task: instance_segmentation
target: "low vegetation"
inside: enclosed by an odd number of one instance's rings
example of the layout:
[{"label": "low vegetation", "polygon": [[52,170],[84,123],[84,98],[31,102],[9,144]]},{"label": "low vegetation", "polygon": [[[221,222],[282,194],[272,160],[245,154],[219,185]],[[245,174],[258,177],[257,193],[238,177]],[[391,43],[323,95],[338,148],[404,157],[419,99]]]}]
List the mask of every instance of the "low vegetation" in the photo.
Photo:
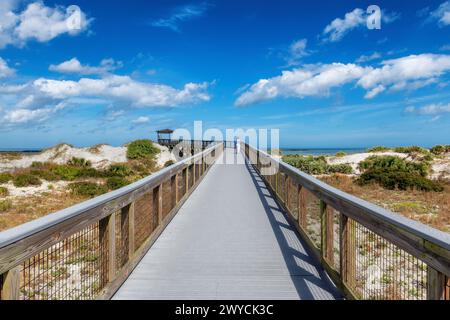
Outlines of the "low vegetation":
[{"label": "low vegetation", "polygon": [[7,188],[5,187],[0,187],[0,197],[5,197],[9,195],[9,192]]},{"label": "low vegetation", "polygon": [[24,174],[19,174],[14,177],[13,179],[13,183],[15,187],[23,187],[34,186],[38,186],[42,184],[41,180],[36,176],[31,174],[23,173]]},{"label": "low vegetation", "polygon": [[336,153],[335,156],[338,157],[343,157],[347,155],[348,154],[342,151],[340,151]]},{"label": "low vegetation", "polygon": [[69,188],[72,192],[74,194],[78,196],[87,197],[94,197],[102,194],[107,192],[108,190],[106,186],[102,184],[100,184],[93,182],[75,182],[70,184],[69,183]]},{"label": "low vegetation", "polygon": [[111,177],[107,179],[106,184],[109,190],[114,190],[119,189],[129,184],[129,182],[125,179],[122,177]]},{"label": "low vegetation", "polygon": [[365,151],[370,152],[382,152],[391,151],[391,148],[390,148],[383,146],[376,146],[374,147],[369,148]]},{"label": "low vegetation", "polygon": [[307,173],[315,175],[328,174],[335,173],[352,174],[352,167],[348,164],[338,164],[332,165],[327,163],[326,158],[323,156],[318,157],[297,155],[287,155],[282,157],[283,161]]},{"label": "low vegetation", "polygon": [[0,173],[0,184],[7,183],[13,178],[11,174],[7,173]]},{"label": "low vegetation", "polygon": [[150,140],[138,140],[131,142],[127,147],[127,158],[132,160],[135,159],[153,158],[161,151],[156,147],[154,146],[152,141]]},{"label": "low vegetation", "polygon": [[450,153],[450,145],[435,145],[437,146],[433,146],[430,150],[431,153],[435,155],[440,155],[446,153]]},{"label": "low vegetation", "polygon": [[430,164],[426,161],[411,161],[395,156],[372,156],[361,162],[360,161],[359,168],[362,173],[356,182],[362,185],[376,183],[387,189],[398,189],[402,190],[415,189],[425,191],[433,191],[440,192],[444,189],[442,185],[436,182],[426,178],[430,170]]}]

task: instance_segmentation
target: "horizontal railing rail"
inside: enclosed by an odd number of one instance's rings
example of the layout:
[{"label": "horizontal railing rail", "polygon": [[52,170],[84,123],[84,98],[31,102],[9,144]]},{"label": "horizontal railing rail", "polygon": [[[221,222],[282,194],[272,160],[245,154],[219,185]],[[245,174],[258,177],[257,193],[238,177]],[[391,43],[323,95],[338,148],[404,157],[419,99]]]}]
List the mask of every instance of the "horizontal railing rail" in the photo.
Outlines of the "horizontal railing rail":
[{"label": "horizontal railing rail", "polygon": [[121,285],[202,179],[223,150],[223,143],[217,143],[201,152],[134,183],[122,188],[0,233],[0,299],[4,300],[15,299],[35,300],[60,299],[109,299]]},{"label": "horizontal railing rail", "polygon": [[335,283],[351,298],[372,299],[450,299],[450,234],[438,230],[399,215],[337,189],[260,150],[255,149],[247,144],[243,144],[246,156],[254,168],[258,171],[273,194],[288,213],[289,216]]}]

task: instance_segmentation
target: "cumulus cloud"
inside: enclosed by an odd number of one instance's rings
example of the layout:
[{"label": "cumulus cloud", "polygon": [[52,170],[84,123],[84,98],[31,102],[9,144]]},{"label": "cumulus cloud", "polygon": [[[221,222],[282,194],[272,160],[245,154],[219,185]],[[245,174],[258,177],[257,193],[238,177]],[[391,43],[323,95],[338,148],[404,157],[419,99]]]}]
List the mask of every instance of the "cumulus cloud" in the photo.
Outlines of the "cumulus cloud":
[{"label": "cumulus cloud", "polygon": [[9,77],[15,74],[15,70],[9,67],[6,61],[0,57],[0,78],[4,78]]},{"label": "cumulus cloud", "polygon": [[104,59],[101,61],[99,66],[95,66],[83,65],[80,62],[76,57],[71,59],[63,62],[57,65],[50,65],[49,70],[61,73],[76,74],[85,75],[104,74],[115,70],[123,66],[122,62],[118,61],[117,62],[113,59]]},{"label": "cumulus cloud", "polygon": [[11,0],[2,0],[0,7],[0,19],[1,23],[0,32],[0,49],[8,45],[23,46],[30,40],[34,40],[40,42],[47,42],[63,34],[76,35],[86,30],[92,20],[87,18],[86,14],[76,6],[62,7],[64,6],[48,7],[41,1],[36,1],[31,3],[22,11],[18,11],[18,7],[19,1]]},{"label": "cumulus cloud", "polygon": [[326,95],[331,88],[343,85],[361,77],[366,69],[354,64],[333,63],[326,65],[312,65],[290,71],[283,71],[281,76],[268,79],[262,79],[248,88],[246,91],[239,96],[235,103],[238,107],[262,101],[274,99],[278,97],[295,97],[302,98],[306,96],[311,96]]},{"label": "cumulus cloud", "polygon": [[437,104],[432,104],[417,108],[415,107],[408,107],[404,110],[409,113],[413,113],[423,115],[432,115],[434,116],[439,115],[445,113],[450,113],[450,103],[445,104],[441,103]]},{"label": "cumulus cloud", "polygon": [[[108,104],[112,106],[106,116],[106,120],[113,120],[122,115],[125,108],[170,107],[209,101],[210,97],[207,91],[209,83],[188,83],[179,89],[172,87],[168,85],[137,81],[127,76],[120,76],[112,74],[107,74],[98,79],[88,78],[82,78],[76,81],[72,80],[60,80],[41,78],[19,85],[0,85],[0,104],[7,106],[0,113],[1,124],[24,124],[22,123],[44,121],[67,105],[92,104],[91,101],[102,101],[102,104]],[[118,107],[122,109],[117,111]]]},{"label": "cumulus cloud", "polygon": [[438,21],[439,25],[443,26],[447,26],[450,25],[450,1],[445,1],[435,10],[430,13],[430,19]]},{"label": "cumulus cloud", "polygon": [[[366,27],[367,23],[367,19],[371,16],[367,14],[365,10],[359,8],[355,8],[354,10],[345,14],[344,18],[337,18],[333,20],[330,24],[326,26],[322,34],[324,41],[337,42],[341,40],[347,34],[351,31],[358,28]],[[399,15],[395,13],[382,12],[381,17],[382,22],[386,23],[390,23],[398,19]]]},{"label": "cumulus cloud", "polygon": [[306,96],[322,96],[328,94],[331,88],[342,86],[348,83],[355,82],[357,86],[361,87],[366,90],[365,98],[370,99],[385,91],[413,90],[439,82],[439,78],[450,71],[450,55],[427,54],[411,55],[401,58],[382,61],[378,67],[368,66],[361,66],[357,64],[348,64],[336,63],[321,65],[311,65],[289,71],[283,71],[281,75],[267,79],[262,79],[245,89],[236,100],[235,105],[241,106],[282,97],[293,97],[302,98]]},{"label": "cumulus cloud", "polygon": [[385,91],[375,88],[390,88],[391,90],[416,89],[436,82],[438,77],[450,70],[450,55],[424,54],[419,55],[411,55],[396,59],[386,60],[382,62],[382,66],[377,68],[369,67],[358,82],[358,84],[365,89],[373,91],[369,98],[376,96],[380,92]]}]

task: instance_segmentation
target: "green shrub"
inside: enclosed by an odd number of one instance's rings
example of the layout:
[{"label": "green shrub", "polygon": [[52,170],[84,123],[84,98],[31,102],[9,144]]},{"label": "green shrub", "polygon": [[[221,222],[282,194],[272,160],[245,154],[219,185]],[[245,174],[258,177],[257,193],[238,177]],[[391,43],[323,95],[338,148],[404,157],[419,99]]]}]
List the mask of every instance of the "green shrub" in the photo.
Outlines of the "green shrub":
[{"label": "green shrub", "polygon": [[424,177],[418,174],[413,173],[413,174],[403,171],[398,171],[390,169],[389,170],[383,169],[374,169],[364,172],[357,180],[357,182],[362,185],[366,185],[372,183],[378,183],[383,187],[387,189],[401,189],[399,190],[415,189],[425,191],[433,191],[440,192],[444,190],[443,186],[438,183]]},{"label": "green shrub", "polygon": [[69,189],[76,195],[86,197],[92,197],[100,195],[107,192],[108,190],[106,186],[91,182],[77,182],[69,184]]},{"label": "green shrub", "polygon": [[86,167],[82,168],[79,168],[79,173],[78,171],[77,177],[94,178],[100,178],[108,176],[105,172],[97,170],[97,169],[90,167]]},{"label": "green shrub", "polygon": [[339,173],[348,174],[352,173],[352,167],[347,164],[340,164],[332,165],[328,164],[324,156],[315,157],[311,156],[291,155],[287,155],[282,158],[283,161],[307,173],[317,175],[324,174]]},{"label": "green shrub", "polygon": [[14,186],[18,187],[37,186],[41,185],[42,184],[41,180],[37,177],[33,175],[29,174],[19,174],[13,178],[13,182]]},{"label": "green shrub", "polygon": [[130,143],[127,148],[127,155],[128,159],[134,159],[153,158],[160,152],[158,148],[154,146],[151,140],[137,140]]},{"label": "green shrub", "polygon": [[1,200],[0,203],[0,212],[6,211],[12,208],[12,202],[9,200]]},{"label": "green shrub", "polygon": [[7,188],[5,187],[0,187],[0,196],[4,197],[9,195],[9,192]]},{"label": "green shrub", "polygon": [[67,165],[77,167],[83,168],[84,167],[91,167],[91,162],[83,158],[72,157],[67,163]]},{"label": "green shrub", "polygon": [[128,166],[124,164],[111,164],[109,168],[107,173],[109,174],[107,175],[114,177],[114,176],[119,177],[125,177],[130,175],[133,173],[132,169]]},{"label": "green shrub", "polygon": [[367,149],[367,152],[381,152],[390,151],[391,149],[387,147],[383,146],[377,146]]},{"label": "green shrub", "polygon": [[7,183],[13,178],[11,174],[7,173],[0,173],[0,184]]},{"label": "green shrub", "polygon": [[394,148],[394,151],[398,153],[412,154],[414,153],[423,154],[427,154],[430,152],[426,149],[418,146],[409,146],[405,147],[398,147]]},{"label": "green shrub", "polygon": [[164,167],[168,167],[174,164],[175,162],[173,160],[169,160],[165,162]]},{"label": "green shrub", "polygon": [[124,178],[120,177],[111,177],[109,178],[108,178],[106,183],[108,188],[111,190],[114,190],[119,189],[129,184],[128,183]]},{"label": "green shrub", "polygon": [[60,180],[60,177],[54,172],[53,171],[44,169],[40,170],[35,169],[30,171],[31,174],[36,176],[47,181],[56,181]]},{"label": "green shrub", "polygon": [[337,152],[335,156],[338,157],[343,157],[347,155],[345,152],[341,151]]},{"label": "green shrub", "polygon": [[350,174],[353,172],[353,168],[349,164],[345,163],[346,164],[341,164],[329,165],[327,174],[328,173],[335,173]]},{"label": "green shrub", "polygon": [[450,145],[434,145],[430,150],[430,152],[436,155],[439,155],[445,153],[450,152]]},{"label": "green shrub", "polygon": [[404,159],[397,156],[386,155],[384,156],[371,156],[367,158],[359,163],[359,168],[361,171],[376,170],[389,170],[403,172],[420,175],[421,176],[426,177],[430,169],[430,164],[426,162],[415,162]]},{"label": "green shrub", "polygon": [[80,168],[75,167],[66,165],[60,165],[53,168],[51,170],[52,172],[60,177],[61,180],[69,181],[73,181],[74,180],[78,177],[80,176]]}]

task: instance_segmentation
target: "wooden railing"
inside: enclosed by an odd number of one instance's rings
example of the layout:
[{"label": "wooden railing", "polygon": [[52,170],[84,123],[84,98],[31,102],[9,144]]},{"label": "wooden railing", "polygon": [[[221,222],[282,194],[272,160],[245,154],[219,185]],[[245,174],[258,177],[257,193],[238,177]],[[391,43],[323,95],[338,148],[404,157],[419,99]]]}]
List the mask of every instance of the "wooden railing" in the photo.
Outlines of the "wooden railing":
[{"label": "wooden railing", "polygon": [[246,144],[243,145],[247,159],[260,174],[270,191],[287,212],[289,217],[321,263],[334,282],[349,298],[368,299],[450,299],[450,235],[417,222],[403,217],[332,187],[269,155]]},{"label": "wooden railing", "polygon": [[133,184],[66,209],[0,233],[0,299],[4,300],[93,299],[109,299],[125,280],[208,171],[210,167],[223,150],[223,143],[217,143],[200,153],[164,169]]}]

